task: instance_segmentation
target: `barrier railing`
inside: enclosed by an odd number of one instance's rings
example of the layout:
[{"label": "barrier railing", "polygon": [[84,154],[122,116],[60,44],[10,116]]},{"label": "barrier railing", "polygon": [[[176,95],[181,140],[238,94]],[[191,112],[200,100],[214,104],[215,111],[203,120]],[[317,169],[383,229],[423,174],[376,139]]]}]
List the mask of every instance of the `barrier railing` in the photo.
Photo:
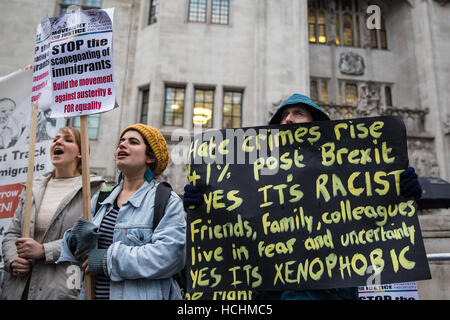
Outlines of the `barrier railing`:
[{"label": "barrier railing", "polygon": [[450,260],[450,253],[435,253],[431,254],[427,254],[427,257],[428,261],[433,261],[446,260]]}]

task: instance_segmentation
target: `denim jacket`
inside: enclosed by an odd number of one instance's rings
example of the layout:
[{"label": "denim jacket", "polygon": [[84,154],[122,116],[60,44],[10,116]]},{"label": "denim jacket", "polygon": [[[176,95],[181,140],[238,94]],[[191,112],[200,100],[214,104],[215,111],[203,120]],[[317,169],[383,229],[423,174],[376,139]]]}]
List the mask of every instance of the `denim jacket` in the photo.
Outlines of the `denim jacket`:
[{"label": "denim jacket", "polygon": [[[154,231],[153,231],[154,201],[157,182],[151,181],[143,184],[136,193],[129,198],[127,202],[123,203],[118,214],[113,236],[113,242],[107,250],[106,268],[110,279],[110,299],[141,300],[156,300],[181,299],[180,290],[176,282],[172,277],[184,267],[185,263],[186,222],[184,216],[184,211],[181,199],[172,191],[166,207],[165,214]],[[96,215],[92,212],[94,224],[99,225],[104,217],[113,207],[114,201],[122,190],[123,180],[102,203]],[[75,262],[76,260],[68,248],[67,239],[72,229],[65,232],[61,255],[58,262],[67,261]],[[94,212],[98,195],[97,193],[92,199],[91,206]],[[84,281],[80,298],[85,299]]]}]

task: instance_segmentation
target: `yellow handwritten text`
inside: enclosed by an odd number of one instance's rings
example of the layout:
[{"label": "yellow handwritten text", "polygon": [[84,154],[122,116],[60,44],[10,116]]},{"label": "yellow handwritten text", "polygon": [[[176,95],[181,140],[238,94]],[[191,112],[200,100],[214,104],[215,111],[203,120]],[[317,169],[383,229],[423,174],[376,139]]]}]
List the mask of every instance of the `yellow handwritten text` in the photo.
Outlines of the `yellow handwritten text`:
[{"label": "yellow handwritten text", "polygon": [[[381,196],[386,195],[389,191],[391,187],[394,187],[397,195],[400,195],[400,175],[404,170],[404,169],[391,171],[392,172],[377,171],[373,173],[369,171],[363,173],[358,171],[351,174],[344,185],[341,179],[337,174],[321,174],[316,180],[316,198],[320,200],[321,196],[327,203],[331,198],[331,194],[335,197],[339,195],[345,197],[350,194],[354,196],[360,196],[365,190],[367,196],[373,196],[373,191]],[[393,179],[389,179],[392,175]]]}]

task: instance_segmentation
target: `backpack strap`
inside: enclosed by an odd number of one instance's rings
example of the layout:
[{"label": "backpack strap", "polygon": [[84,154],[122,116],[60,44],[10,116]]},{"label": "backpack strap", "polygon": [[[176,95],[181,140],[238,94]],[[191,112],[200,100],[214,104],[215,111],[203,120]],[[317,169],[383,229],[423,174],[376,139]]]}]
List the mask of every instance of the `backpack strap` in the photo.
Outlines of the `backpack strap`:
[{"label": "backpack strap", "polygon": [[168,200],[169,199],[171,194],[172,188],[170,184],[166,182],[160,182],[157,187],[156,190],[155,196],[154,211],[153,226],[153,230],[155,230],[158,225],[160,221],[164,215]]},{"label": "backpack strap", "polygon": [[[155,195],[154,213],[153,224],[153,230],[155,230],[160,221],[164,215],[167,204],[171,194],[172,188],[170,184],[166,182],[160,182],[157,187]],[[182,296],[185,297],[186,287],[186,267],[184,267],[183,270],[172,276],[177,283],[180,288]]]},{"label": "backpack strap", "polygon": [[104,201],[112,192],[117,186],[118,185],[114,186],[107,187],[103,189],[99,192],[99,196],[98,196],[94,213],[94,217],[96,215],[101,205],[100,203]]}]

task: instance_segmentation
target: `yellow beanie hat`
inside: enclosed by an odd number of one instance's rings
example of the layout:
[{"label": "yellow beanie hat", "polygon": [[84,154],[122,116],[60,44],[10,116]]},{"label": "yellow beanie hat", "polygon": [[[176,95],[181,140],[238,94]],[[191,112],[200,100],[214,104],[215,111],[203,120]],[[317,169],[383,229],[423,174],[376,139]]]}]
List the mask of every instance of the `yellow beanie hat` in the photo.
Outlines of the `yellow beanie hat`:
[{"label": "yellow beanie hat", "polygon": [[151,148],[157,159],[157,166],[154,173],[156,176],[161,174],[167,166],[169,161],[169,153],[167,143],[164,137],[159,130],[147,125],[141,123],[137,123],[129,126],[124,129],[121,134],[119,139],[123,136],[125,132],[130,130],[134,130],[138,131],[147,142]]}]

